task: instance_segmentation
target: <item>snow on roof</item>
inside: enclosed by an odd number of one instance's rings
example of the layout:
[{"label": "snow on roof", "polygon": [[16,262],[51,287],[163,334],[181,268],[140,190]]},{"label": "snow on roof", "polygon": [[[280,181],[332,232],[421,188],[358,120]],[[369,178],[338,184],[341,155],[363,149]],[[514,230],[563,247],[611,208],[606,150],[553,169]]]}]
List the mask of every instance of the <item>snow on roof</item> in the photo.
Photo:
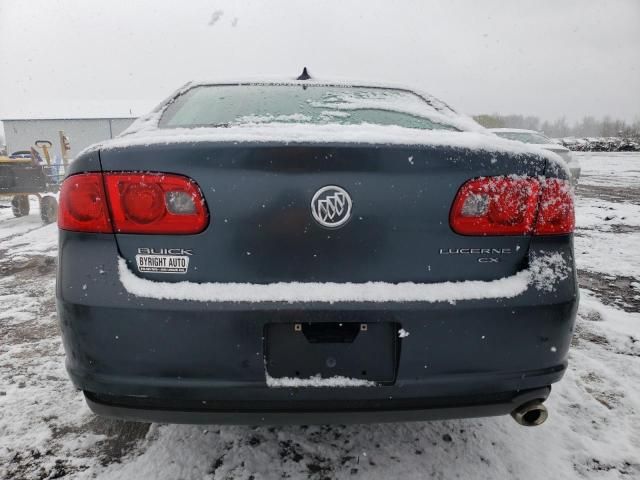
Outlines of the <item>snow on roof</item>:
[{"label": "snow on roof", "polygon": [[535,130],[526,129],[508,128],[492,128],[488,130],[492,132],[514,133],[541,133]]}]

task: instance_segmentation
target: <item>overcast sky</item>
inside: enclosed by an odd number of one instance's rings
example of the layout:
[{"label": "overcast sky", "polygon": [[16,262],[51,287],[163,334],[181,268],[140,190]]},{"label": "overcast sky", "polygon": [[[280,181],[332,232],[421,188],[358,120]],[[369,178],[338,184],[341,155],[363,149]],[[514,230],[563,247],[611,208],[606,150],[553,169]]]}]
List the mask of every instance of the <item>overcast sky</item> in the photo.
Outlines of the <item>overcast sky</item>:
[{"label": "overcast sky", "polygon": [[90,1],[68,0],[0,0],[0,118],[83,116],[138,115],[151,108],[180,85],[192,79],[270,75],[295,76],[305,64],[315,76],[409,83],[436,95],[467,114],[491,112],[533,114],[549,120],[565,115],[571,122],[585,115],[610,116],[631,120],[640,117],[640,0],[517,0],[363,1],[210,1],[110,0]]}]

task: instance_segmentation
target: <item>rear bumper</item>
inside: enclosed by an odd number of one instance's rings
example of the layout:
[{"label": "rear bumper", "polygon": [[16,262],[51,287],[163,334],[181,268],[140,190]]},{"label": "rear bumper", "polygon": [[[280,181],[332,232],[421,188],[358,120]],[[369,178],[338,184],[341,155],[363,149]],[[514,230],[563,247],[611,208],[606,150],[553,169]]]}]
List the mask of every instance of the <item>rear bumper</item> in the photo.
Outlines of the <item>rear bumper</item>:
[{"label": "rear bumper", "polygon": [[277,402],[266,402],[259,400],[240,402],[213,402],[209,403],[145,399],[84,393],[87,403],[92,411],[99,415],[133,421],[169,423],[202,424],[272,425],[293,424],[345,424],[435,420],[451,418],[461,418],[505,415],[531,400],[545,400],[550,392],[550,386],[516,393],[511,392],[473,397],[448,397],[413,399],[409,401],[399,401],[391,399],[384,401],[332,401],[300,403],[293,400]]},{"label": "rear bumper", "polygon": [[[57,289],[59,321],[66,353],[66,367],[74,384],[87,393],[87,401],[94,412],[105,415],[138,420],[183,423],[334,423],[395,421],[506,414],[529,400],[547,398],[549,385],[560,380],[566,369],[578,298],[574,272],[548,292],[531,289],[513,298],[460,301],[455,305],[445,302],[298,304],[257,303],[253,304],[167,301],[136,297],[125,291],[118,277],[117,253],[111,237],[96,235],[68,235],[74,255],[65,255],[65,243],[61,245]],[[410,333],[401,340],[394,383],[369,387],[272,388],[266,384],[264,327],[271,324],[299,322],[394,323]],[[76,258],[92,259],[80,265]],[[361,355],[376,356],[374,349]]]},{"label": "rear bumper", "polygon": [[[63,336],[67,355],[67,369],[74,384],[86,392],[89,405],[95,413],[132,420],[183,423],[219,423],[246,424],[379,422],[501,415],[532,399],[546,399],[550,385],[560,380],[565,371],[573,321],[573,305],[533,308],[430,311],[425,309],[386,311],[240,311],[178,312],[151,310],[125,310],[59,305]],[[311,321],[333,319],[337,321],[384,321],[390,318],[411,334],[401,340],[395,382],[367,387],[269,387],[265,371],[264,326],[270,322],[285,322],[306,317]],[[363,355],[376,355],[377,351],[366,351]]]}]

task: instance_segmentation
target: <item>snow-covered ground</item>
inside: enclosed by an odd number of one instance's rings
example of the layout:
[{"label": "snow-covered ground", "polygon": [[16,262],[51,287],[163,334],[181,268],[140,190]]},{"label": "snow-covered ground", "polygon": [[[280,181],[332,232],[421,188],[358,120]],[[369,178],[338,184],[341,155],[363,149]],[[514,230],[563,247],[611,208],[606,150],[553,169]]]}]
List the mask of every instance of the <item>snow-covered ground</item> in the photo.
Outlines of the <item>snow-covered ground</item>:
[{"label": "snow-covered ground", "polygon": [[509,417],[375,425],[259,427],[149,425],[110,421],[93,416],[68,380],[63,366],[64,354],[58,335],[54,302],[56,226],[41,226],[35,202],[30,217],[13,219],[7,198],[0,201],[0,478],[200,479],[343,478],[389,479],[448,478],[498,479],[581,478],[589,479],[640,478],[640,154],[581,154],[583,176],[578,190],[576,252],[582,288],[578,322],[567,376],[555,386],[549,400],[550,418],[541,428],[521,428]]}]

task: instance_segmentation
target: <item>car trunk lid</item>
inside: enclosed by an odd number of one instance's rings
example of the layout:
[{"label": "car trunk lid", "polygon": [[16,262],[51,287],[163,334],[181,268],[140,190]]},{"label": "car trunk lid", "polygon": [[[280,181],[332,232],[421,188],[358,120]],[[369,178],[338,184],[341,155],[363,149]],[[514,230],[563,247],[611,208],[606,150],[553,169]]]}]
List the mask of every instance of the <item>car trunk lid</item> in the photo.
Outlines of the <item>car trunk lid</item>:
[{"label": "car trunk lid", "polygon": [[[138,146],[103,150],[100,155],[103,171],[144,171],[180,174],[192,178],[201,189],[210,213],[210,222],[203,232],[193,235],[162,235],[116,234],[119,251],[135,274],[144,278],[165,281],[274,283],[279,282],[362,282],[374,281],[430,283],[461,280],[492,280],[515,274],[526,265],[530,236],[468,236],[455,233],[449,225],[450,208],[460,187],[470,179],[484,176],[519,175],[537,177],[545,172],[545,159],[535,155],[502,153],[438,146],[408,146],[329,144],[235,144],[203,143]],[[315,218],[311,207],[314,196],[326,186],[341,187],[351,199],[351,218],[337,228],[326,228]],[[188,257],[188,267],[179,272],[160,272],[140,269],[135,256],[149,254]]]}]

